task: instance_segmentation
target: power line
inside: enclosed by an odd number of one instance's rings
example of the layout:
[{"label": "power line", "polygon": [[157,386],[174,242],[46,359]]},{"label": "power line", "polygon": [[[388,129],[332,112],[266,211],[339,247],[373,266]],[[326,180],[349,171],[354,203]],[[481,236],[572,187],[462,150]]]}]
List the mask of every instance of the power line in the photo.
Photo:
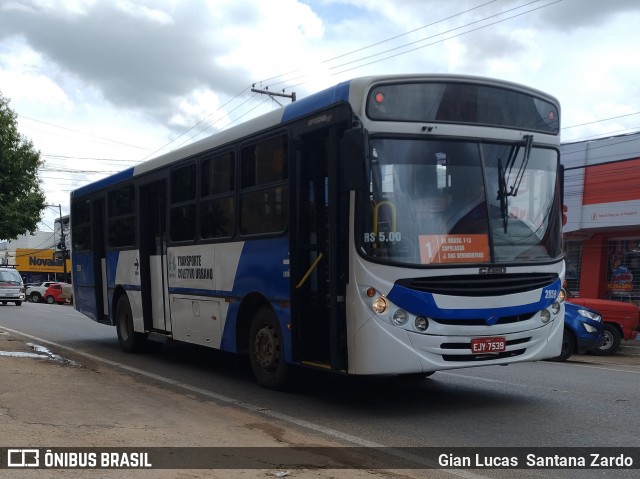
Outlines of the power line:
[{"label": "power line", "polygon": [[111,139],[100,136],[90,133],[75,129],[58,125],[48,122],[40,120],[35,119],[24,115],[17,115],[22,118],[39,123],[48,125],[56,128],[73,132],[78,133],[92,137],[105,141],[118,144],[129,147],[139,149],[146,150],[149,148],[146,148],[116,140]]},{"label": "power line", "polygon": [[138,160],[129,160],[108,158],[86,157],[77,157],[65,155],[43,154],[41,156],[54,159],[75,159],[86,160],[99,161],[118,162],[122,162],[139,164],[142,161]]},{"label": "power line", "polygon": [[[435,25],[465,14],[483,7],[492,3],[494,3],[498,0],[493,0],[461,12],[411,30],[362,47],[356,49],[349,52],[338,55],[334,57],[323,60],[321,63],[327,63],[368,49],[391,41],[418,31]],[[265,83],[278,78],[302,71],[302,69],[297,69],[289,72],[265,79],[261,80],[256,83]],[[270,85],[275,85],[278,83],[274,83]]]},{"label": "power line", "polygon": [[[218,122],[222,120],[219,119],[209,124],[199,131],[179,144],[176,148],[183,146],[183,145],[199,135],[206,130]],[[228,112],[228,114],[232,113],[245,104],[256,97],[258,94],[254,94],[248,98],[239,105]],[[245,116],[256,108],[255,106],[254,108],[243,114],[234,121]],[[202,123],[201,120],[198,124]],[[228,101],[225,105],[229,103]]]},{"label": "power line", "polygon": [[46,172],[69,173],[116,173],[121,170],[86,170],[82,169],[62,168],[57,168],[53,169],[45,166],[39,169],[39,171]]},{"label": "power line", "polygon": [[[434,25],[468,13],[486,6],[498,0],[492,0],[439,20],[412,30],[391,37],[340,55],[327,59],[323,63],[330,62],[340,58],[360,52],[388,42]],[[204,122],[209,118],[237,99],[251,87],[246,87],[218,108],[218,109],[202,119],[169,142],[142,158],[139,162],[144,161],[170,145]],[[59,128],[92,136],[104,140],[140,149],[146,149],[141,147],[87,133],[34,119],[29,117],[23,116],[24,118],[41,123],[50,125]],[[355,63],[396,50],[434,37],[433,36],[413,42],[369,56],[358,59],[339,65],[331,67],[331,69],[339,68],[343,66]],[[468,23],[460,27],[447,31],[449,32],[501,15],[517,9],[522,8],[542,0],[536,0],[484,18],[480,20]],[[207,125],[207,126],[188,138],[176,147],[180,147],[200,134],[221,120],[220,119]],[[255,110],[256,106],[247,112],[233,120],[234,122]],[[252,97],[250,97],[235,108],[231,112],[235,111],[243,105],[250,101]],[[466,32],[441,40],[443,41],[471,32]],[[408,53],[416,49],[413,49],[387,58],[390,58]],[[282,74],[271,78],[274,79],[288,74]],[[480,28],[484,28],[499,22],[495,22]],[[446,34],[448,32],[443,32],[434,36]],[[351,68],[349,70],[365,66],[367,65],[360,65],[359,67]],[[433,44],[425,45],[418,48],[423,48]],[[501,20],[504,21],[514,17],[514,16]],[[375,61],[382,61],[386,58]],[[84,159],[81,156],[77,159]],[[368,65],[376,62],[372,62],[367,64]],[[122,162],[127,160],[118,160]],[[523,13],[528,13],[532,10]],[[543,7],[551,5],[549,4]]]},{"label": "power line", "polygon": [[632,116],[640,114],[640,112],[636,112],[632,113],[616,116],[584,123],[561,128],[561,130],[571,129],[574,128],[584,126],[601,122],[606,121]]},{"label": "power line", "polygon": [[[386,39],[328,59],[320,63],[326,63],[373,47],[413,33],[420,30],[465,14],[478,9],[495,2],[497,0],[493,0],[474,7],[470,8],[462,12],[451,15],[445,18],[420,27]],[[219,111],[241,95],[250,88],[248,86],[214,112],[202,119],[197,123],[162,147],[158,149],[143,159],[146,159],[165,148],[190,131]],[[535,0],[533,1],[510,9],[474,22],[471,22],[450,31],[465,27],[496,16],[503,15],[511,11],[528,6],[542,0]],[[207,125],[207,126],[188,138],[177,146],[177,148],[185,144],[221,120],[218,120]],[[293,71],[275,76],[255,83],[263,83],[276,78],[282,77],[302,70],[293,70]],[[332,67],[331,68],[338,68],[342,66],[361,61],[371,57],[364,57],[344,64]],[[268,86],[274,86],[288,81],[292,81],[302,77],[296,78],[273,83]],[[248,114],[256,108],[255,107],[234,120],[234,122]],[[230,111],[232,112],[249,101],[251,97]],[[372,55],[374,56],[383,54],[396,49],[392,49]],[[434,36],[446,34],[448,32],[444,32]],[[403,46],[405,46],[417,43],[412,42]],[[304,82],[293,85],[296,86],[303,84]],[[552,3],[557,3],[563,0],[558,0]],[[417,42],[427,40],[423,39]]]},{"label": "power line", "polygon": [[[376,63],[403,55],[455,38],[466,35],[512,19],[552,5],[560,2],[563,0],[557,0],[548,4],[493,22],[472,29],[440,40],[416,47],[400,53],[391,55],[371,62],[342,70],[336,74],[341,74],[349,71],[371,65]],[[333,68],[343,67],[361,60],[356,60]],[[525,5],[526,6],[541,0],[535,0],[535,1]],[[463,27],[458,27],[449,31],[453,31]],[[496,14],[486,18],[491,18],[497,16]],[[427,39],[424,39],[413,43],[418,43]],[[435,37],[440,35],[435,35],[429,38]],[[389,51],[395,50],[399,48],[388,50]],[[479,22],[473,22],[469,24],[478,23]],[[380,54],[387,53],[388,52],[383,52]]]},{"label": "power line", "polygon": [[[542,0],[534,0],[529,2],[498,13],[490,15],[478,20],[470,22],[455,28],[442,32],[380,52],[347,62],[329,67],[329,70],[333,70],[369,59],[419,43],[482,22],[531,5]],[[563,1],[557,0],[545,5],[493,22],[487,24],[446,38],[410,49],[406,51],[384,57],[365,64],[346,69],[335,73],[330,73],[331,76],[339,74],[403,55],[424,48],[483,29],[494,25],[529,13]],[[306,76],[300,76],[295,78],[272,83],[267,86],[272,87],[284,83],[297,80]],[[288,87],[293,88],[307,82],[301,82]],[[321,63],[329,62],[331,60],[327,60]],[[445,19],[434,23],[435,24],[447,19]],[[345,55],[342,55],[334,58],[339,58]],[[368,48],[364,46],[361,50]],[[383,41],[376,44],[385,43]]]},{"label": "power line", "polygon": [[[185,135],[206,120],[222,109],[237,98],[239,98],[244,92],[248,91],[250,87],[246,87],[221,106],[216,110],[207,116],[203,118],[191,127],[186,130],[164,145],[143,158],[141,161],[145,161],[146,160],[160,151],[164,149],[180,138]],[[188,141],[196,136],[204,130],[202,130],[195,135],[190,137],[187,141]],[[182,142],[178,147],[184,144],[186,142]],[[204,129],[206,130],[211,124]]]}]

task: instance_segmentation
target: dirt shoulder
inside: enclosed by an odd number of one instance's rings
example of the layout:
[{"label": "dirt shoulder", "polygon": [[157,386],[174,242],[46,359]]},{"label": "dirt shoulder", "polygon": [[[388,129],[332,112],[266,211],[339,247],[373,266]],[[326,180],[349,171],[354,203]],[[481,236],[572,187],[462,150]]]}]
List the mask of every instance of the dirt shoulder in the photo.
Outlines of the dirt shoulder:
[{"label": "dirt shoulder", "polygon": [[[339,446],[325,438],[309,434],[229,405],[178,392],[149,381],[137,381],[133,375],[126,375],[84,358],[70,360],[20,337],[0,331],[0,448],[37,448],[200,447],[240,447]],[[27,478],[133,478],[142,477],[186,479],[217,477],[259,478],[270,477],[320,478],[343,478],[414,477],[424,475],[420,472],[355,469],[284,469],[266,459],[262,469],[190,469],[116,470],[112,469],[86,470],[61,469],[57,470],[0,470],[0,476]],[[431,477],[439,476],[442,471],[424,471]],[[0,464],[7,465],[7,457],[0,457]]]}]

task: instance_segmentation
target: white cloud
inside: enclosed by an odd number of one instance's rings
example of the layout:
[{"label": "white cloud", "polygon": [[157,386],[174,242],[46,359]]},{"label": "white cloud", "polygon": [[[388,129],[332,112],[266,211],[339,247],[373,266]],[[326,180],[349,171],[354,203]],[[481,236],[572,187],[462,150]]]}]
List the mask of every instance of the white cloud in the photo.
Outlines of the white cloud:
[{"label": "white cloud", "polygon": [[132,2],[125,0],[118,0],[116,3],[117,8],[137,19],[168,25],[173,23],[173,18],[166,12],[157,8],[150,8],[137,2]]},{"label": "white cloud", "polygon": [[0,60],[0,83],[3,93],[14,102],[27,105],[31,108],[37,108],[41,105],[58,108],[71,108],[71,102],[65,93],[50,76],[45,75],[46,61],[39,53],[30,48],[22,39],[15,37],[4,43]]},{"label": "white cloud", "polygon": [[[63,156],[67,159],[46,159],[53,169],[65,166],[88,170],[118,170],[149,156],[204,118],[208,120],[171,144],[173,148],[214,121],[206,133],[273,108],[273,102],[264,96],[251,97],[250,85],[261,80],[273,90],[295,91],[301,97],[350,77],[395,72],[447,72],[496,77],[529,85],[557,96],[563,105],[563,127],[640,111],[640,56],[636,51],[640,41],[640,2],[630,0],[545,2],[517,9],[528,1],[503,1],[490,3],[473,1],[430,2],[427,9],[423,0],[282,0],[274,3],[251,0],[135,1],[131,0],[77,1],[7,1],[0,6],[0,89],[21,117],[20,128],[44,154]],[[69,190],[99,176],[92,173],[45,173],[50,202],[62,202]],[[565,140],[640,127],[640,115],[563,130]],[[86,158],[128,160],[110,162]]]}]

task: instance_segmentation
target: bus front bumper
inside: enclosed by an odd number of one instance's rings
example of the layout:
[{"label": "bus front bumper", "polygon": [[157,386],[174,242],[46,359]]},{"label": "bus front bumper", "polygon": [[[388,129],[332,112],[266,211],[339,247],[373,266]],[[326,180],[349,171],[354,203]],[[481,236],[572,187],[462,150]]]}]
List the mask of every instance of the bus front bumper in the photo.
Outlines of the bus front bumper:
[{"label": "bus front bumper", "polygon": [[[487,327],[483,332],[475,331],[473,335],[435,334],[417,333],[393,326],[373,316],[359,328],[354,337],[350,354],[349,373],[366,375],[377,374],[405,374],[436,371],[440,370],[534,361],[556,357],[560,354],[564,324],[562,315],[554,319],[547,324],[514,332],[513,328]],[[471,343],[473,338],[504,338],[507,347],[502,352],[474,353],[471,349]]]}]

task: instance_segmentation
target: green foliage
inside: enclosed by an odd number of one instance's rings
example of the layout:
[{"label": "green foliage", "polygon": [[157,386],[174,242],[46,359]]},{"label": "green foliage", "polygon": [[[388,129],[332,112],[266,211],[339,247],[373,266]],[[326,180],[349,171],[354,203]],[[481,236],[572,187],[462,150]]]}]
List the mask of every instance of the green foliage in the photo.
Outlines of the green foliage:
[{"label": "green foliage", "polygon": [[0,239],[10,240],[28,232],[33,233],[41,219],[41,213],[45,207],[45,194],[41,189],[37,173],[43,162],[40,157],[40,152],[36,150],[31,142],[18,132],[17,123],[17,115],[9,106],[9,102],[0,92]]}]

